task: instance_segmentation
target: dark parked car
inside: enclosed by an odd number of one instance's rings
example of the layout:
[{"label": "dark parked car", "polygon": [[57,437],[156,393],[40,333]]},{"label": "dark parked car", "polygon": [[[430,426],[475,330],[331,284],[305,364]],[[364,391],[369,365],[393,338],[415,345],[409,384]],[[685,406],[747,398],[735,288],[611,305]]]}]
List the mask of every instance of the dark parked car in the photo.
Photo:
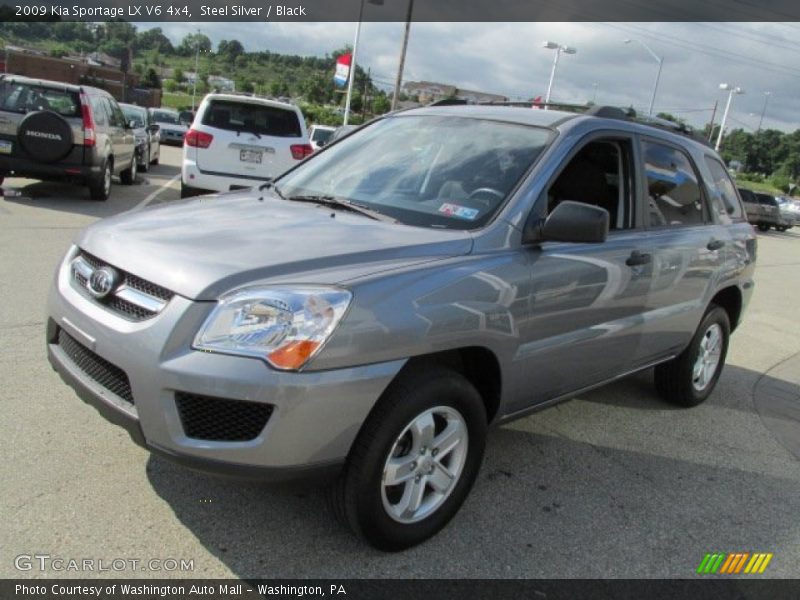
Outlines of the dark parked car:
[{"label": "dark parked car", "polygon": [[116,101],[109,93],[96,88],[15,76],[0,76],[0,180],[9,175],[45,180],[61,180],[74,181],[89,187],[91,199],[106,200],[110,195],[112,175],[119,175],[123,184],[131,184],[135,179],[137,168],[133,130]]},{"label": "dark parked car", "polygon": [[314,477],[333,479],[330,503],[338,517],[374,546],[391,551],[409,547],[435,534],[457,513],[479,473],[488,429],[652,366],[657,390],[667,401],[686,408],[707,400],[721,375],[730,339],[753,293],[757,239],[719,154],[691,138],[626,119],[623,111],[604,109],[601,116],[497,106],[450,106],[393,113],[368,124],[257,188],[218,194],[117,216],[91,225],[65,254],[50,294],[47,342],[51,364],[77,393],[149,450],[195,468],[276,480]]},{"label": "dark parked car", "polygon": [[160,140],[159,125],[155,121],[149,111],[144,107],[128,104],[119,104],[125,116],[134,126],[134,133],[136,141],[136,150],[138,166],[141,171],[148,171],[150,166],[158,164],[160,157]]}]

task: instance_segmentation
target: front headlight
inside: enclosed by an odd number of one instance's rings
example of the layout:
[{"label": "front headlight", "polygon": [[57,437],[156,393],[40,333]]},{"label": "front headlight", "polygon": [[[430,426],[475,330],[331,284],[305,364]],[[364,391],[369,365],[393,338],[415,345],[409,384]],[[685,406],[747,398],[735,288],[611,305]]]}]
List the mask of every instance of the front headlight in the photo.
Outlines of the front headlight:
[{"label": "front headlight", "polygon": [[330,287],[301,286],[297,287],[262,287],[244,288],[223,296],[195,337],[194,348],[208,351],[257,357],[282,370],[297,370],[309,361],[321,348],[330,336],[341,319],[350,303],[352,295],[349,291]]}]

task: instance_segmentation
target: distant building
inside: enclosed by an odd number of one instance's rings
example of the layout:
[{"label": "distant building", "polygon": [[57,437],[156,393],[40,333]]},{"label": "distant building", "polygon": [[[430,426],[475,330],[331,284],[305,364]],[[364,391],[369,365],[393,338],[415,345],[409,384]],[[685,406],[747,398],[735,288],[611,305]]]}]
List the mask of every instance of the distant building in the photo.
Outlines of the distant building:
[{"label": "distant building", "polygon": [[96,65],[98,61],[87,56],[71,56],[67,58],[59,58],[47,56],[40,52],[16,47],[6,46],[0,60],[0,72],[79,85],[88,85],[104,89],[113,95],[117,100],[135,102],[144,106],[160,106],[161,90],[139,87],[139,77],[134,73],[124,73],[118,68]]},{"label": "distant building", "polygon": [[448,98],[456,98],[464,100],[470,103],[493,102],[508,102],[508,97],[502,95],[471,90],[462,89],[452,85],[425,81],[415,82],[411,81],[403,84],[403,90],[406,95],[418,97],[421,104],[426,104]]}]

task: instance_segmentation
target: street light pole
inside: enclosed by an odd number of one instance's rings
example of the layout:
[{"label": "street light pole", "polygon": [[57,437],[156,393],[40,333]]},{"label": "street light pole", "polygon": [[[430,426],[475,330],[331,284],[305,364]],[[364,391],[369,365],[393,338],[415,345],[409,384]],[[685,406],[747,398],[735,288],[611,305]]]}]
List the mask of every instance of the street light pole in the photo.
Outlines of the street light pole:
[{"label": "street light pole", "polygon": [[624,40],[625,45],[634,42],[639,44],[658,62],[658,68],[648,109],[648,116],[652,116],[655,101],[662,71],[664,59],[655,53],[650,47],[640,40],[636,39],[628,39]]},{"label": "street light pole", "polygon": [[198,28],[197,32],[196,45],[195,70],[193,82],[192,103],[192,112],[196,111],[195,110],[196,96],[197,80],[199,76],[199,71],[198,73],[199,65],[200,39],[199,37],[200,31]]},{"label": "street light pole", "polygon": [[556,71],[560,56],[562,52],[566,54],[576,54],[577,50],[574,48],[549,41],[545,41],[542,46],[547,49],[556,50],[555,54],[547,90],[546,95],[544,109],[548,111]]},{"label": "street light pole", "polygon": [[412,16],[413,12],[414,0],[409,0],[404,33],[404,37],[402,45],[400,58],[393,96],[391,106],[392,111],[396,110],[401,86],[408,43]]},{"label": "street light pole", "polygon": [[768,101],[771,95],[771,92],[767,91],[763,93],[765,97],[764,103],[760,117],[758,127],[756,133],[760,132],[765,114],[767,106]]},{"label": "street light pole", "polygon": [[715,146],[715,151],[719,151],[729,112],[732,102],[733,94],[744,94],[744,90],[742,88],[724,83],[719,85],[719,89],[729,91],[729,93],[722,119],[719,134]]}]

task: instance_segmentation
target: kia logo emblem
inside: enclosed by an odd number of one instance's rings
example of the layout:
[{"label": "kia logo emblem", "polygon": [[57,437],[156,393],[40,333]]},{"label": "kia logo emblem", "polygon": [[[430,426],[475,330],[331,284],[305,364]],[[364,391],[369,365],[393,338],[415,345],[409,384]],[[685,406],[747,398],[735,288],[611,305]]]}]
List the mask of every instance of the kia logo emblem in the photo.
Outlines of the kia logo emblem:
[{"label": "kia logo emblem", "polygon": [[109,267],[102,267],[95,270],[90,277],[88,288],[91,294],[96,298],[101,299],[105,297],[115,289],[119,280],[119,274],[113,269]]}]

